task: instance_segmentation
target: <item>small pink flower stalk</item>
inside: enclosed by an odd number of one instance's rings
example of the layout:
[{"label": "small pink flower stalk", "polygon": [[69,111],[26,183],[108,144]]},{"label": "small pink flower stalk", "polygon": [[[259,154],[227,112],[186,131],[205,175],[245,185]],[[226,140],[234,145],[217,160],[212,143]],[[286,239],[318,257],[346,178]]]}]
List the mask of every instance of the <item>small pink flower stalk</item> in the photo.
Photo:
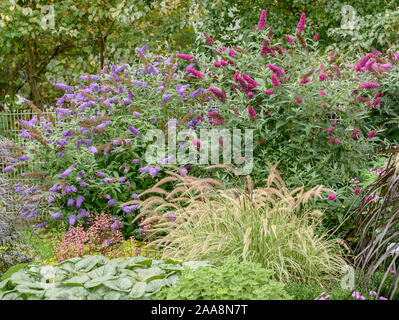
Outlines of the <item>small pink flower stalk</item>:
[{"label": "small pink flower stalk", "polygon": [[256,112],[250,104],[248,107],[248,112],[249,116],[252,120],[256,120],[258,117],[256,113]]},{"label": "small pink flower stalk", "polygon": [[305,27],[305,24],[306,16],[304,11],[301,15],[299,22],[297,26],[297,31],[299,32],[303,32],[303,31]]},{"label": "small pink flower stalk", "polygon": [[198,79],[201,80],[202,77],[205,77],[205,74],[202,73],[197,70],[193,69],[194,68],[189,67],[187,70]]},{"label": "small pink flower stalk", "polygon": [[356,129],[354,129],[352,133],[352,139],[356,141],[360,138],[359,137],[360,128]]},{"label": "small pink flower stalk", "polygon": [[302,99],[296,96],[294,98],[297,103],[300,104],[303,102]]},{"label": "small pink flower stalk", "polygon": [[201,142],[202,141],[198,140],[193,139],[192,141],[193,145],[199,148],[201,146]]},{"label": "small pink flower stalk", "polygon": [[281,85],[275,74],[273,74],[275,73],[271,74],[271,80],[274,87],[279,87]]},{"label": "small pink flower stalk", "polygon": [[331,200],[335,200],[336,199],[336,195],[332,193],[330,195],[329,193],[328,199]]},{"label": "small pink flower stalk", "polygon": [[228,55],[231,57],[233,57],[237,54],[233,49],[229,49],[229,51]]},{"label": "small pink flower stalk", "polygon": [[213,40],[210,36],[205,33],[203,33],[207,43],[211,45],[214,45],[214,41]]},{"label": "small pink flower stalk", "polygon": [[285,74],[285,72],[280,68],[274,65],[269,63],[268,65],[267,63],[268,68],[279,78],[283,77]]},{"label": "small pink flower stalk", "polygon": [[327,80],[329,78],[328,75],[327,75],[323,73],[322,72],[319,76],[319,79],[321,82]]},{"label": "small pink flower stalk", "polygon": [[285,37],[288,42],[293,43],[296,41],[291,37],[288,35],[285,36]]},{"label": "small pink flower stalk", "polygon": [[184,60],[188,61],[195,60],[195,57],[191,55],[187,54],[176,54],[176,58],[177,57]]},{"label": "small pink flower stalk", "polygon": [[214,87],[209,87],[209,89],[220,101],[225,102],[226,98],[225,93],[218,89]]},{"label": "small pink flower stalk", "polygon": [[218,113],[214,111],[212,111],[208,113],[208,116],[213,119],[209,123],[216,126],[219,125],[223,125],[225,122],[225,120],[223,116]]},{"label": "small pink flower stalk", "polygon": [[368,138],[373,138],[375,136],[376,132],[376,130],[373,130],[368,134]]},{"label": "small pink flower stalk", "polygon": [[315,300],[328,300],[330,297],[330,295],[326,295],[325,296],[326,292],[322,292],[319,296],[314,299]]},{"label": "small pink flower stalk", "polygon": [[319,33],[318,32],[314,35],[313,40],[314,41],[318,41],[319,39]]},{"label": "small pink flower stalk", "polygon": [[380,87],[380,84],[372,82],[365,82],[361,83],[361,88],[366,89],[376,88]]},{"label": "small pink flower stalk", "polygon": [[262,10],[261,15],[260,15],[258,24],[257,29],[260,30],[265,30],[266,28],[266,10]]},{"label": "small pink flower stalk", "polygon": [[365,297],[360,295],[360,293],[356,291],[352,293],[352,297],[353,297],[358,300],[365,300]]},{"label": "small pink flower stalk", "polygon": [[365,65],[373,56],[373,55],[371,52],[360,59],[358,63],[354,66],[355,71],[360,72]]}]

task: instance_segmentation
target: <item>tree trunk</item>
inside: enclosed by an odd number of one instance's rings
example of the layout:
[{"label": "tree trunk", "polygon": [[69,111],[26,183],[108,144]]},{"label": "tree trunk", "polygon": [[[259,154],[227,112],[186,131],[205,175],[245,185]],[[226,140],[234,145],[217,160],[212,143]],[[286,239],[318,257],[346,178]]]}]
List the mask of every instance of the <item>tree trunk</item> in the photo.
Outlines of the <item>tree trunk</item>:
[{"label": "tree trunk", "polygon": [[28,81],[33,99],[34,104],[39,107],[40,107],[41,103],[41,99],[37,84],[36,63],[35,55],[34,54],[33,49],[32,40],[26,40],[25,42],[25,46],[27,51],[28,57],[28,70],[27,75]]}]

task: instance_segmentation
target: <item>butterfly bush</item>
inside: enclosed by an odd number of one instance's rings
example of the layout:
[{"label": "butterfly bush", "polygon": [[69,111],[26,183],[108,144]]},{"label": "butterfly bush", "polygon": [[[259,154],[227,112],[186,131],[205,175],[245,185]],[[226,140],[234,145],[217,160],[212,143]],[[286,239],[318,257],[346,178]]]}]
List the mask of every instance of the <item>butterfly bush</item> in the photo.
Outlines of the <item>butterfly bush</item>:
[{"label": "butterfly bush", "polygon": [[[196,100],[214,102],[207,95],[208,89],[200,87],[196,82],[202,78],[202,70],[191,68],[187,69],[183,61],[191,62],[195,57],[185,54],[162,57],[147,54],[145,46],[137,51],[137,64],[105,67],[94,74],[81,76],[81,85],[73,87],[60,83],[54,85],[64,92],[56,104],[54,115],[44,115],[30,100],[24,99],[38,114],[28,121],[18,120],[22,130],[19,135],[25,142],[20,145],[7,145],[3,151],[9,155],[2,170],[5,174],[20,168],[25,176],[29,176],[28,184],[32,184],[38,193],[47,192],[51,195],[48,201],[52,206],[47,219],[37,226],[62,226],[75,227],[80,224],[86,224],[88,219],[106,210],[124,222],[126,232],[130,235],[141,226],[131,223],[139,209],[138,205],[128,206],[120,205],[144,190],[162,176],[162,167],[170,162],[171,158],[159,159],[159,165],[148,165],[143,160],[147,144],[144,138],[145,133],[150,129],[160,129],[166,132],[171,121],[177,126],[183,114],[193,112],[192,104]],[[20,215],[29,209],[22,208]],[[34,166],[35,171],[29,170],[30,165]]]},{"label": "butterfly bush", "polygon": [[[325,207],[336,215],[330,218],[335,223],[340,220],[353,195],[354,191],[349,182],[350,178],[357,175],[360,169],[367,166],[371,156],[378,147],[386,147],[395,143],[395,136],[387,133],[392,126],[395,105],[386,98],[399,75],[397,52],[390,50],[383,53],[372,49],[353,60],[352,55],[347,57],[336,50],[324,55],[318,50],[319,36],[306,29],[306,14],[302,13],[298,19],[297,27],[293,26],[292,31],[296,39],[289,36],[282,39],[275,39],[271,31],[272,26],[262,27],[267,20],[264,9],[260,14],[258,27],[248,32],[248,37],[240,47],[233,47],[236,53],[233,58],[228,55],[229,48],[219,41],[206,45],[209,55],[199,58],[196,69],[209,70],[206,77],[201,78],[204,88],[208,87],[218,103],[218,117],[224,121],[216,123],[221,128],[254,128],[254,169],[251,173],[260,180],[266,177],[265,161],[279,162],[279,168],[292,186],[324,184],[335,190],[334,194],[325,196]],[[213,119],[201,122],[198,128],[211,128],[215,126],[214,116],[203,108],[193,116]],[[221,66],[219,61],[228,61],[227,66]]]},{"label": "butterfly bush", "polygon": [[[279,169],[291,186],[324,184],[335,190],[333,202],[325,195],[325,205],[340,218],[345,197],[353,194],[348,180],[357,175],[359,168],[366,165],[368,156],[384,141],[389,143],[384,134],[384,126],[374,124],[386,121],[377,114],[391,106],[384,104],[384,94],[393,79],[398,78],[398,57],[392,52],[378,54],[373,51],[353,61],[334,51],[325,56],[318,51],[318,39],[306,29],[306,14],[302,14],[292,32],[297,39],[287,38],[280,41],[274,38],[264,10],[259,19],[259,27],[248,31],[248,37],[240,47],[228,47],[205,33],[206,52],[177,53],[168,57],[155,56],[147,52],[145,46],[135,52],[137,61],[134,65],[106,66],[95,74],[83,75],[80,86],[73,87],[60,83],[54,84],[63,94],[57,102],[54,116],[46,116],[29,101],[25,101],[39,114],[28,121],[20,121],[21,129],[20,137],[25,141],[17,157],[11,157],[3,170],[10,171],[24,166],[35,158],[44,163],[33,173],[40,182],[40,189],[59,196],[52,201],[58,207],[45,222],[51,224],[63,223],[70,226],[83,223],[93,214],[108,210],[125,224],[125,230],[129,235],[138,230],[133,220],[140,208],[136,206],[123,207],[123,203],[130,201],[133,193],[139,193],[151,186],[162,176],[163,168],[172,159],[159,159],[159,165],[148,165],[143,160],[147,144],[143,137],[149,129],[189,129],[194,132],[202,128],[254,129],[254,168],[252,172],[259,182],[268,174],[265,162],[279,163]],[[186,142],[180,142],[179,147],[190,144],[200,148],[201,140],[188,137]],[[182,175],[190,169],[206,175],[197,164],[181,167]],[[226,145],[219,139],[221,147]]]}]

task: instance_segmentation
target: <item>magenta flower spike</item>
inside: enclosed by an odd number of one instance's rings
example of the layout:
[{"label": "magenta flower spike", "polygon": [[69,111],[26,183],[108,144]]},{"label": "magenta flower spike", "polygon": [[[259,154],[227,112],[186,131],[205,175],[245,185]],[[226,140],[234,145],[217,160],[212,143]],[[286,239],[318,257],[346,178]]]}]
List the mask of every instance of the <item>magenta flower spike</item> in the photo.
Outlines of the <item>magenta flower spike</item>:
[{"label": "magenta flower spike", "polygon": [[366,89],[376,88],[380,87],[380,84],[372,82],[365,82],[361,83],[361,88]]},{"label": "magenta flower spike", "polygon": [[271,76],[272,83],[274,87],[279,87],[280,85],[280,83],[275,74],[273,73]]},{"label": "magenta flower spike", "polygon": [[291,37],[288,35],[285,36],[285,37],[288,42],[293,43],[296,41]]},{"label": "magenta flower spike", "polygon": [[304,11],[301,15],[299,22],[297,26],[297,31],[301,32],[303,31],[305,27],[305,24],[306,16]]},{"label": "magenta flower spike", "polygon": [[265,30],[266,28],[266,10],[262,10],[261,15],[260,15],[258,24],[257,29],[260,30]]}]

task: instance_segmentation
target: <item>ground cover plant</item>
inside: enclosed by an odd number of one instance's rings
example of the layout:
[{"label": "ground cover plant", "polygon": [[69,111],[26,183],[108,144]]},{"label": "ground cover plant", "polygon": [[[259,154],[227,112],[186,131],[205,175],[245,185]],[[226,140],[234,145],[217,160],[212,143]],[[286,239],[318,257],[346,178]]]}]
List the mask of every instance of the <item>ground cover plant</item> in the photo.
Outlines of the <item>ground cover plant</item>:
[{"label": "ground cover plant", "polygon": [[120,300],[133,299],[148,300],[164,286],[170,286],[175,283],[184,266],[194,268],[208,264],[204,262],[186,262],[180,263],[169,261],[153,260],[142,257],[121,258],[110,260],[100,255],[92,256],[88,255],[81,258],[73,258],[65,261],[55,266],[44,266],[30,265],[9,274],[0,283],[0,299],[9,300],[21,299],[26,300],[46,299],[51,300],[82,300],[86,299],[93,300]]},{"label": "ground cover plant", "polygon": [[171,300],[283,300],[291,298],[284,290],[284,285],[272,279],[272,272],[263,268],[259,264],[247,262],[239,262],[237,258],[233,257],[229,257],[220,267],[201,267],[194,269],[187,269],[183,271],[181,276],[173,287],[165,287],[155,295],[157,298]]}]

